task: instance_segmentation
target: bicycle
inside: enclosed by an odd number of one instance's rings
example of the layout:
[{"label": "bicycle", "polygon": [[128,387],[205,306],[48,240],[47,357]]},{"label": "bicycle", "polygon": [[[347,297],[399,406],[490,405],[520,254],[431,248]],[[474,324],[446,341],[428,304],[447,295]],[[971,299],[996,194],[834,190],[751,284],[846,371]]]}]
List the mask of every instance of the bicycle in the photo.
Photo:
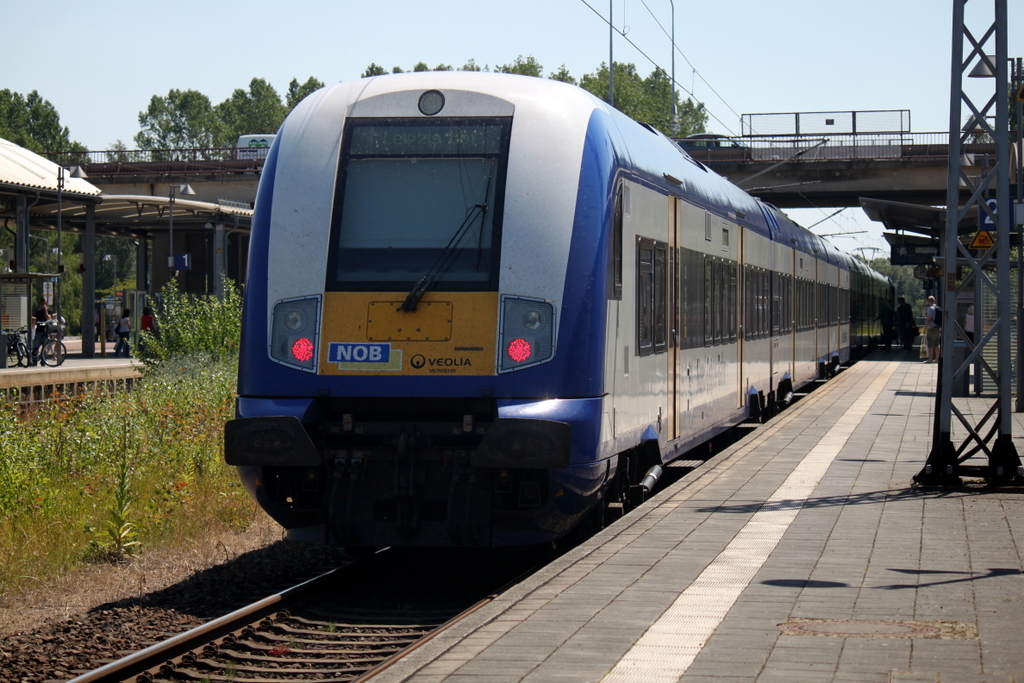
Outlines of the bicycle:
[{"label": "bicycle", "polygon": [[26,342],[27,327],[23,327],[17,330],[9,330],[5,331],[7,338],[7,367],[28,367],[31,362],[31,355]]},{"label": "bicycle", "polygon": [[43,344],[40,350],[40,361],[43,365],[56,367],[61,365],[66,358],[67,352],[65,344],[60,339],[62,327],[58,325],[56,321],[51,320],[47,322],[48,339]]}]

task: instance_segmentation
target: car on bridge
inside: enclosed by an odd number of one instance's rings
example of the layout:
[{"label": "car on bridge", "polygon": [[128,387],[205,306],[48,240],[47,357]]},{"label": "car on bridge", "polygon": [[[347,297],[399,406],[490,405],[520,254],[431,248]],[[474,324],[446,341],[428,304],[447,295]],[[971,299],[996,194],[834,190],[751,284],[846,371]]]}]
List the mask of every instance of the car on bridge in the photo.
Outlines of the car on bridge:
[{"label": "car on bridge", "polygon": [[745,160],[751,158],[751,150],[749,146],[733,138],[717,134],[702,133],[692,135],[676,140],[677,144],[693,158],[703,161],[714,161]]}]

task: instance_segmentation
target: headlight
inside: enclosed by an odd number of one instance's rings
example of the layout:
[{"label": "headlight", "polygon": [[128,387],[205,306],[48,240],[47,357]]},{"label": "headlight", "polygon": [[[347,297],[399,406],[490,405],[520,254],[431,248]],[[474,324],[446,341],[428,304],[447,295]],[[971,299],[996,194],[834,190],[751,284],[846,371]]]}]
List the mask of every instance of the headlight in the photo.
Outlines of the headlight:
[{"label": "headlight", "polygon": [[320,301],[319,297],[279,301],[274,308],[270,345],[271,358],[286,365],[309,371],[315,371],[317,363],[318,327]]},{"label": "headlight", "polygon": [[554,307],[550,302],[519,297],[503,296],[502,301],[501,327],[498,347],[498,372],[506,372],[532,366],[549,360],[553,357],[554,347]]}]

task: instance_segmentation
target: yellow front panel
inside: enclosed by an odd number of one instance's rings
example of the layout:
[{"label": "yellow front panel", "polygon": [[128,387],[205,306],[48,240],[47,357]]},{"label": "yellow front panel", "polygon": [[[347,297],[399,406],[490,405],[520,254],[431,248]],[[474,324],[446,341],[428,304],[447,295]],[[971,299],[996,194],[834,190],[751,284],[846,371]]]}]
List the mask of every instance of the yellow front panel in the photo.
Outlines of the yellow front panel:
[{"label": "yellow front panel", "polygon": [[497,292],[432,292],[425,295],[413,313],[399,310],[405,298],[405,293],[327,292],[324,297],[324,309],[321,328],[320,375],[410,375],[443,376],[493,375],[495,370],[495,351],[499,298]]},{"label": "yellow front panel", "polygon": [[402,301],[370,301],[367,321],[367,336],[369,341],[450,341],[452,336],[453,315],[451,301],[424,301],[420,300],[416,311],[411,313],[401,310]]}]

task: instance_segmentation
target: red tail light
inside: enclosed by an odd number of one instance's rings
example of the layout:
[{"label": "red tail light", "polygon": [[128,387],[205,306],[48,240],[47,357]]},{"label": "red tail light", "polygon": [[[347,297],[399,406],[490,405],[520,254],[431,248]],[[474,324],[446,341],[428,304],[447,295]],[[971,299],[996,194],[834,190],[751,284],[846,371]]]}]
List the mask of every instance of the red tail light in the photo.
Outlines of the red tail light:
[{"label": "red tail light", "polygon": [[517,363],[521,363],[527,361],[533,353],[533,348],[530,342],[522,338],[516,338],[509,343],[506,351],[510,359]]},{"label": "red tail light", "polygon": [[304,363],[310,361],[314,355],[315,347],[312,341],[304,336],[295,340],[291,345],[291,355],[298,361]]}]

